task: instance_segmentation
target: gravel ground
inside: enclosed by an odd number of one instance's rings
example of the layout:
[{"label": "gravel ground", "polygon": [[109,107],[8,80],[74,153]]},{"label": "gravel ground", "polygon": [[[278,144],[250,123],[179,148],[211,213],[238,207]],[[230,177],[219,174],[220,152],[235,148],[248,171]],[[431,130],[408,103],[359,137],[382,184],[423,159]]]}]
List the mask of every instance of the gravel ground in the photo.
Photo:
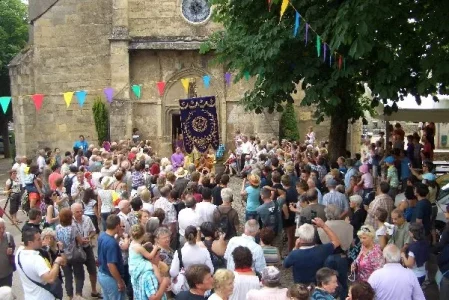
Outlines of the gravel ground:
[{"label": "gravel ground", "polygon": [[[242,179],[238,177],[233,176],[230,180],[228,187],[234,191],[234,201],[232,205],[234,209],[238,210],[241,225],[243,230],[243,225],[245,222],[245,202],[241,200],[240,192],[242,184]],[[278,266],[281,272],[281,283],[283,287],[289,287],[293,282],[292,273],[291,269],[285,269],[282,265]],[[279,249],[283,249],[281,242],[284,246],[286,244],[286,240],[282,239],[276,239],[280,241],[276,245]]]}]

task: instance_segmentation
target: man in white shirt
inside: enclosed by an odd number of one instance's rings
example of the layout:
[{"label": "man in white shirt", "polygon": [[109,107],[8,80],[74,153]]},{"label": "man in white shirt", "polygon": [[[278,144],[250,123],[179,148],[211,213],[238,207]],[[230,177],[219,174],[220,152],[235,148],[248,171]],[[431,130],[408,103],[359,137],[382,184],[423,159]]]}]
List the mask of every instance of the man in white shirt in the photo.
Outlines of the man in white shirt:
[{"label": "man in white shirt", "polygon": [[178,217],[179,223],[179,232],[180,236],[179,240],[182,248],[185,242],[184,233],[185,235],[185,229],[189,226],[195,226],[196,228],[200,227],[203,222],[203,220],[200,215],[196,211],[196,201],[192,196],[188,196],[186,200],[185,199],[185,204],[186,208],[182,209],[179,213]]},{"label": "man in white shirt", "polygon": [[73,183],[71,189],[71,193],[72,201],[77,203],[81,203],[83,201],[84,193],[85,190],[90,187],[89,183],[85,180],[83,172],[78,172],[76,176],[76,181],[74,177],[73,179]]},{"label": "man in white shirt", "polygon": [[[160,189],[160,191],[161,197],[157,200],[154,203],[154,207],[153,211],[160,208],[164,211],[165,215],[164,222],[163,220],[163,225],[165,225],[169,227],[169,229],[173,232],[171,233],[176,232],[177,219],[176,210],[174,204],[174,198],[170,196],[171,192],[169,188],[165,186]],[[168,200],[169,197],[172,201]]]},{"label": "man in white shirt", "polygon": [[37,230],[31,229],[23,232],[22,237],[25,247],[19,250],[16,254],[15,261],[22,285],[24,293],[24,299],[31,300],[53,300],[56,298],[48,291],[36,284],[45,285],[49,283],[53,283],[58,277],[61,266],[65,265],[66,262],[64,258],[59,256],[54,260],[53,265],[49,268],[49,263],[36,251],[42,247],[42,243],[40,234]]},{"label": "man in white shirt", "polygon": [[45,151],[44,149],[40,149],[38,153],[39,155],[37,159],[37,163],[39,168],[39,171],[42,172],[46,166],[45,157],[44,159]]},{"label": "man in white shirt", "polygon": [[235,269],[234,261],[232,255],[232,253],[236,247],[241,246],[249,248],[252,254],[253,258],[253,269],[257,272],[261,272],[266,267],[266,263],[262,247],[255,242],[255,237],[259,231],[259,225],[257,221],[253,219],[254,220],[248,220],[245,224],[244,235],[231,238],[228,244],[225,252],[224,257],[227,261],[227,269],[231,270]]},{"label": "man in white shirt", "polygon": [[202,197],[203,201],[197,204],[196,207],[196,211],[200,216],[204,222],[213,222],[214,220],[214,214],[217,208],[216,205],[215,205],[211,203],[212,199],[212,190],[206,187],[202,187]]}]

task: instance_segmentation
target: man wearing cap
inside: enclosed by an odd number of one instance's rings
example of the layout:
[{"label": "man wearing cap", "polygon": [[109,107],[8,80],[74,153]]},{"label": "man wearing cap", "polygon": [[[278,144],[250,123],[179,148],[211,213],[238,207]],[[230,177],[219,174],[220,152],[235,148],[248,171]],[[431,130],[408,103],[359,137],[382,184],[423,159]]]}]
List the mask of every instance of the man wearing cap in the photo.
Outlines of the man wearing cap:
[{"label": "man wearing cap", "polygon": [[[386,210],[389,217],[394,207],[394,202],[388,194],[390,187],[387,182],[380,182],[378,189],[378,195],[374,199],[369,205],[367,212],[367,217],[365,221],[365,225],[371,225],[376,231],[378,228],[378,223],[375,219],[375,214],[378,208],[382,208]],[[386,222],[390,222],[389,218]]]},{"label": "man wearing cap", "polygon": [[337,183],[335,179],[332,178],[326,181],[326,185],[329,190],[329,193],[328,193],[323,196],[323,205],[326,206],[330,204],[333,204],[340,208],[341,212],[340,219],[344,219],[347,215],[349,210],[349,206],[348,201],[345,195],[341,193],[336,190]]},{"label": "man wearing cap", "polygon": [[261,280],[263,287],[259,290],[254,290],[256,289],[249,290],[246,296],[246,300],[258,300],[273,299],[271,300],[280,299],[286,299],[287,288],[281,288],[280,280],[281,276],[279,269],[273,266],[269,266],[262,269]]},{"label": "man wearing cap", "polygon": [[180,211],[178,216],[179,228],[179,232],[180,236],[179,239],[181,248],[185,244],[185,239],[184,235],[185,233],[185,229],[189,226],[195,226],[196,228],[200,227],[203,221],[200,215],[195,211],[196,205],[196,200],[193,196],[189,195],[184,202],[186,207]]},{"label": "man wearing cap", "polygon": [[387,172],[386,180],[389,184],[390,188],[388,193],[392,199],[395,199],[397,193],[397,189],[399,185],[398,169],[395,166],[395,160],[393,156],[387,156],[384,161],[388,167]]}]

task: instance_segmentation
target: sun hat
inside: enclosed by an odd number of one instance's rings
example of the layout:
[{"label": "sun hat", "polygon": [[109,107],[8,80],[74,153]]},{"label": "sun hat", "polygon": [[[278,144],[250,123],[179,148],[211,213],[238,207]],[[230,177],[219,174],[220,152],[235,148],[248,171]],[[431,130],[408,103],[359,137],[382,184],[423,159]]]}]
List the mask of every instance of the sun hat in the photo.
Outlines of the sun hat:
[{"label": "sun hat", "polygon": [[267,266],[269,267],[265,267],[262,271],[262,280],[264,283],[268,283],[272,284],[279,283],[280,279],[280,273],[279,269],[273,266]]},{"label": "sun hat", "polygon": [[364,174],[368,173],[369,171],[369,166],[367,164],[363,164],[359,167],[359,171]]},{"label": "sun hat", "polygon": [[113,183],[114,179],[110,176],[105,176],[101,181],[101,185],[103,189],[106,189]]},{"label": "sun hat", "polygon": [[422,178],[425,180],[430,181],[434,181],[436,180],[436,176],[432,173],[426,173],[422,175]]},{"label": "sun hat", "polygon": [[385,163],[389,164],[393,164],[395,160],[393,156],[389,156],[387,157],[386,157],[384,161],[385,161]]},{"label": "sun hat", "polygon": [[185,178],[183,177],[187,176],[188,173],[189,172],[182,167],[179,167],[175,173],[176,178]]},{"label": "sun hat", "polygon": [[254,174],[250,174],[248,177],[248,179],[249,183],[253,186],[259,186],[260,184],[260,178],[259,176]]}]

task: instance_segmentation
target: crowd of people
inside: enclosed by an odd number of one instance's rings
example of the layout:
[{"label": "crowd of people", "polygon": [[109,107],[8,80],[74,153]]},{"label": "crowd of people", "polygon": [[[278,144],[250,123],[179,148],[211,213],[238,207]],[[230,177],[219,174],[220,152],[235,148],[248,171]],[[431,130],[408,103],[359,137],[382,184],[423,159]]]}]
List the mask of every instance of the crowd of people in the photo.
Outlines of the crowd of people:
[{"label": "crowd of people", "polygon": [[[5,220],[0,218],[0,286],[11,286],[14,271],[20,276],[25,299],[61,299],[64,290],[69,299],[83,299],[87,295],[84,287],[85,275],[89,276],[91,297],[109,299],[278,299],[347,299],[356,300],[425,299],[422,288],[436,277],[425,268],[432,256],[436,255],[442,276],[439,283],[441,300],[449,293],[449,226],[445,228],[440,238],[435,228],[434,204],[439,193],[430,157],[422,150],[417,158],[414,151],[410,152],[398,125],[393,131],[393,143],[387,143],[382,139],[363,148],[360,154],[341,156],[334,162],[330,162],[325,143],[318,145],[312,127],[305,142],[270,139],[266,141],[236,132],[235,145],[224,160],[224,171],[217,167],[214,152],[185,154],[181,137],[176,143],[171,158],[160,158],[153,152],[150,141],[131,141],[105,142],[101,148],[89,145],[81,135],[73,150],[63,154],[57,149],[41,149],[36,158],[18,157],[4,188],[8,194],[10,222],[14,225],[21,224],[16,214],[21,208],[29,218],[22,228],[22,245],[18,247],[11,234],[5,231]],[[243,178],[240,190],[231,189],[228,185],[233,174]],[[281,274],[292,271],[293,285],[283,286]],[[404,190],[405,199],[395,206],[395,196]],[[241,201],[244,211],[235,210],[235,201]]]}]

